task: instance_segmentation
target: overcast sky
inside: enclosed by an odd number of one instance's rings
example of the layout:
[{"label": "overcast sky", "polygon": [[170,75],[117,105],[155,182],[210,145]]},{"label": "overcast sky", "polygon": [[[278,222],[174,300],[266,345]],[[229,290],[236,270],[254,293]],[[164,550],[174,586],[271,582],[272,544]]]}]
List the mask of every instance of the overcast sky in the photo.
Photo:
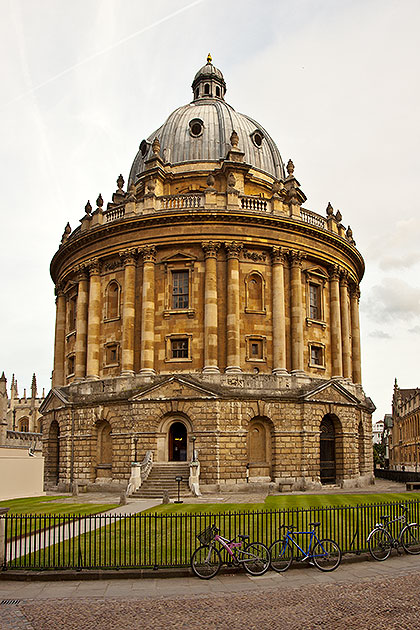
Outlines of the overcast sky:
[{"label": "overcast sky", "polygon": [[361,285],[361,316],[364,389],[377,405],[375,420],[390,412],[394,377],[403,388],[420,386],[419,359],[420,333],[420,219],[418,193],[420,132],[419,30],[420,4],[418,0],[292,0],[155,0],[0,0],[1,104],[1,242],[2,297],[0,312],[0,366],[9,380],[15,372],[21,395],[36,371],[39,387],[49,389],[52,364],[55,304],[49,265],[67,222],[76,229],[88,198],[93,204],[100,191],[108,202],[120,171],[126,180],[140,141],[159,127],[174,109],[192,100],[191,81],[210,51],[227,82],[226,100],[237,110],[257,120],[275,140],[285,161],[292,157],[296,175],[308,199],[304,206],[323,215],[328,202],[342,212],[344,225],[349,225],[366,263],[366,273]]}]

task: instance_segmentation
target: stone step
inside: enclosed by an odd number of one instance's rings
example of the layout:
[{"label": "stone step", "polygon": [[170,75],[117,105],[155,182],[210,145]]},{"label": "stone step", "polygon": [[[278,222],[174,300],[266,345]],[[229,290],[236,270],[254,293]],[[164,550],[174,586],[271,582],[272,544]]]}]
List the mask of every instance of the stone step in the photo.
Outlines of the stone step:
[{"label": "stone step", "polygon": [[189,471],[189,463],[183,462],[160,462],[154,463],[148,477],[140,488],[135,492],[130,495],[134,498],[162,498],[164,493],[167,492],[170,498],[176,498],[178,494],[178,482],[174,479],[178,476],[182,476],[183,480],[180,484],[180,495],[187,496],[191,494],[188,487]]}]

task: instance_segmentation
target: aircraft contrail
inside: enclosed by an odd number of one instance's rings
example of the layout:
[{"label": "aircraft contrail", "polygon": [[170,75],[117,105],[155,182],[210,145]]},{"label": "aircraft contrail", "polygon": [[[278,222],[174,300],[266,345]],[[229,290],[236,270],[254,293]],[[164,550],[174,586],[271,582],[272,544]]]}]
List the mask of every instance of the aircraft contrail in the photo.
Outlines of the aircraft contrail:
[{"label": "aircraft contrail", "polygon": [[165,22],[179,14],[205,1],[203,0],[195,0],[195,1],[179,9],[143,28],[133,33],[113,44],[89,56],[75,64],[65,69],[59,73],[40,83],[9,101],[5,104],[6,106],[11,104],[49,84],[92,60],[114,49],[137,36],[146,32]]}]

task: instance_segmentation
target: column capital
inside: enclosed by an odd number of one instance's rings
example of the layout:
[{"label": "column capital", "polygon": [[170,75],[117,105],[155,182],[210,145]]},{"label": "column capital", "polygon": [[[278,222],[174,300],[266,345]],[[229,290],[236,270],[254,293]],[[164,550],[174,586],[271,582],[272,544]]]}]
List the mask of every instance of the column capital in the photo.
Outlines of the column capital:
[{"label": "column capital", "polygon": [[87,272],[87,268],[85,264],[79,264],[81,265],[77,265],[74,269],[76,276],[76,282],[79,282],[78,283],[82,281],[87,280],[88,276]]},{"label": "column capital", "polygon": [[155,246],[151,245],[150,246],[146,246],[139,248],[139,253],[143,260],[143,262],[150,262],[155,263],[156,261],[156,256],[157,250]]},{"label": "column capital", "polygon": [[330,265],[328,269],[329,276],[330,280],[339,280],[340,278],[341,271],[342,271],[339,265]]},{"label": "column capital", "polygon": [[356,298],[358,302],[359,300],[361,295],[359,285],[355,282],[350,280],[349,287],[351,297]]},{"label": "column capital", "polygon": [[291,267],[297,267],[301,268],[303,260],[306,259],[306,253],[303,252],[298,250],[289,250],[288,252],[288,256]]},{"label": "column capital", "polygon": [[62,282],[58,282],[55,287],[54,292],[56,297],[62,297],[65,295],[64,288],[64,283]]},{"label": "column capital", "polygon": [[276,246],[271,249],[272,264],[277,264],[281,263],[282,264],[286,261],[287,253],[285,249],[281,247]]},{"label": "column capital", "polygon": [[202,244],[201,245],[205,255],[205,258],[215,258],[217,257],[217,253],[220,248],[221,244],[220,242],[212,241],[208,241],[206,242],[202,242]]},{"label": "column capital", "polygon": [[97,258],[93,258],[89,260],[86,263],[87,270],[90,276],[95,275],[99,275],[101,268],[100,260]]},{"label": "column capital", "polygon": [[344,286],[349,286],[350,278],[350,273],[346,270],[342,269],[340,272],[340,284]]},{"label": "column capital", "polygon": [[136,248],[129,248],[119,252],[119,255],[122,261],[123,261],[124,267],[128,265],[134,265],[136,262],[138,254],[138,249]]},{"label": "column capital", "polygon": [[227,252],[227,258],[239,258],[239,254],[243,247],[243,244],[237,241],[234,241],[230,242],[225,242],[224,246]]}]

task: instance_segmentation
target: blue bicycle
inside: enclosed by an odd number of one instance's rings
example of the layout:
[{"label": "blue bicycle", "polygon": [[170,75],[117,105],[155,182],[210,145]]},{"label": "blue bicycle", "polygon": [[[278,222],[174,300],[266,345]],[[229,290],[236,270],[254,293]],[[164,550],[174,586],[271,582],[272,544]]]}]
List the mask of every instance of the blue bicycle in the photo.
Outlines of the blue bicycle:
[{"label": "blue bicycle", "polygon": [[[296,548],[301,562],[306,561],[314,565],[321,571],[332,571],[338,567],[341,561],[342,555],[341,549],[336,542],[330,539],[324,539],[320,540],[317,536],[315,529],[321,525],[318,521],[307,525],[312,529],[309,531],[297,531],[294,525],[281,526],[287,530],[283,538],[273,542],[269,549],[271,557],[271,568],[278,572],[286,571],[290,566],[294,558],[294,548]],[[308,549],[306,552],[296,541],[295,536],[303,534],[310,535]]]}]

